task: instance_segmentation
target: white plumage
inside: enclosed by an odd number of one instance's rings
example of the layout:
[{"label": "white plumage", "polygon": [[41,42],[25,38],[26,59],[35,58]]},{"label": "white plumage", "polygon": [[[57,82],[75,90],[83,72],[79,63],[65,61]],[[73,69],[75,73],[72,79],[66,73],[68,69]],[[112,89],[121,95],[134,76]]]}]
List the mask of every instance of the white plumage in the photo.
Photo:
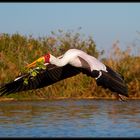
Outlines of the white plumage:
[{"label": "white plumage", "polygon": [[65,53],[61,59],[57,58],[55,58],[55,57],[51,55],[50,59],[50,63],[52,64],[56,64],[54,65],[61,67],[69,63],[70,64],[73,66],[78,67],[86,68],[90,68],[91,71],[96,70],[102,70],[107,72],[106,67],[106,66],[94,57],[89,55],[86,53],[80,50],[76,49],[71,49],[69,50]]}]

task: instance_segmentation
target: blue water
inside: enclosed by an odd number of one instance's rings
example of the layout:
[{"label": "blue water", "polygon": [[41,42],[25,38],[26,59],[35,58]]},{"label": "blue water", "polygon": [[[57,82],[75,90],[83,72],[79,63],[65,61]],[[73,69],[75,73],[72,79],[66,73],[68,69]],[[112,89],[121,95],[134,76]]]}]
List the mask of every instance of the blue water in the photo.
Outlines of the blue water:
[{"label": "blue water", "polygon": [[68,100],[64,100],[57,100],[35,101],[14,101],[0,102],[0,137],[126,137],[140,137],[140,100],[129,100],[126,102],[122,102],[114,100]]}]

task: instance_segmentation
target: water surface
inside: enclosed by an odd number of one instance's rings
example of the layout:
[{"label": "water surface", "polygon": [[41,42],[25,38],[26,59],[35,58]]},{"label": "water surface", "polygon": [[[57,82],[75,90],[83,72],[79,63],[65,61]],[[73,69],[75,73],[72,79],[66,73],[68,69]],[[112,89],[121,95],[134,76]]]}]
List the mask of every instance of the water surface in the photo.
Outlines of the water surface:
[{"label": "water surface", "polygon": [[85,100],[57,100],[35,101],[12,101],[0,102],[0,137],[140,137],[140,100],[129,100],[126,102],[122,102],[114,100]]}]

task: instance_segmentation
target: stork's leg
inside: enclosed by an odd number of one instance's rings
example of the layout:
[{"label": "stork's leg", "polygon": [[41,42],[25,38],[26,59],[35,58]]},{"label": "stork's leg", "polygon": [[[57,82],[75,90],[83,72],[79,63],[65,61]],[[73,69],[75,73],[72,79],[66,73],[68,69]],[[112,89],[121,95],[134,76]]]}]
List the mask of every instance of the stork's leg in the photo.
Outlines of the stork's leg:
[{"label": "stork's leg", "polygon": [[126,97],[120,94],[114,93],[116,94],[114,94],[117,100],[122,101],[126,101]]}]

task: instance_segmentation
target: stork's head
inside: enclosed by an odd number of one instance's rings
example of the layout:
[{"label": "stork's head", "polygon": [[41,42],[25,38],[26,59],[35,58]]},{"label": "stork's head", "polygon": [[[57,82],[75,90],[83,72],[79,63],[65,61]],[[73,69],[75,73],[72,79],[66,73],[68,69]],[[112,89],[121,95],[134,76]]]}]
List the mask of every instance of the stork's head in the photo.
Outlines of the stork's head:
[{"label": "stork's head", "polygon": [[30,64],[29,64],[25,67],[30,68],[36,67],[37,62],[44,62],[44,65],[46,63],[50,63],[50,54],[49,53],[39,58]]}]

